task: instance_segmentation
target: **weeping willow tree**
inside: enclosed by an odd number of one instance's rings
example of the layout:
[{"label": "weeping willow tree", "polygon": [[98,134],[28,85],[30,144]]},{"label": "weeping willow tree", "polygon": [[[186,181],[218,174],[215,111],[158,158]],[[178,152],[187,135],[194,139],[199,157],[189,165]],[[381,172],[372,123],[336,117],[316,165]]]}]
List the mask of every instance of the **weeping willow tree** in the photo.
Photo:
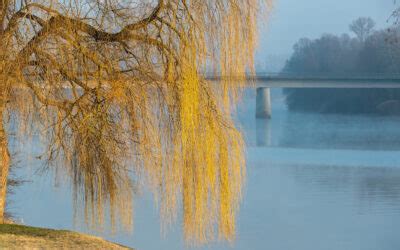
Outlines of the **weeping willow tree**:
[{"label": "weeping willow tree", "polygon": [[[144,184],[156,195],[164,227],[174,222],[182,210],[184,237],[190,242],[204,243],[215,238],[233,240],[235,235],[235,220],[245,175],[245,164],[242,138],[231,119],[231,112],[241,87],[245,86],[245,73],[253,72],[253,53],[256,42],[256,20],[266,3],[258,0],[173,0],[169,1],[65,0],[0,0],[0,223],[4,218],[8,170],[10,164],[7,125],[11,120],[18,124],[18,139],[38,130],[46,146],[45,154],[50,170],[67,177],[73,185],[75,206],[82,209],[86,223],[96,228],[101,227],[107,217],[113,225],[129,228],[132,221],[132,201],[136,184]],[[216,82],[206,81],[202,72],[227,76]]]}]

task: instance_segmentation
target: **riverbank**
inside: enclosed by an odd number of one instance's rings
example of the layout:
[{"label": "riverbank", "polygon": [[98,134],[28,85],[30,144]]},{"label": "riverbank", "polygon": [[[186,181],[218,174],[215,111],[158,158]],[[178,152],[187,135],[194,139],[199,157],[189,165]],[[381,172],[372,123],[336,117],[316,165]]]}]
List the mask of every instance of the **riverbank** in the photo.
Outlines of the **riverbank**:
[{"label": "riverbank", "polygon": [[10,224],[0,224],[0,249],[114,249],[112,250],[132,249],[127,247],[103,240],[104,239],[98,237],[87,235],[65,230],[57,230]]}]

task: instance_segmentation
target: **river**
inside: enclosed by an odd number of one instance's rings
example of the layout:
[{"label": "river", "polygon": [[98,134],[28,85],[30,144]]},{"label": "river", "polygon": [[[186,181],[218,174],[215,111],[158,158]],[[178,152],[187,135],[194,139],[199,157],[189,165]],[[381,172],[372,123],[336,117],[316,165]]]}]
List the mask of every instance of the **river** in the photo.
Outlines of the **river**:
[{"label": "river", "polygon": [[[400,249],[400,156],[400,117],[390,117],[354,115],[330,115],[294,113],[287,111],[281,90],[272,90],[272,120],[255,120],[255,90],[246,91],[238,108],[237,121],[245,136],[247,147],[247,180],[244,197],[238,218],[237,241],[233,244],[217,243],[198,249],[283,250],[347,250],[391,250]],[[40,176],[34,174],[39,164],[37,160],[29,157],[25,153],[19,155],[21,168],[17,172],[23,178],[31,181],[18,188],[12,196],[11,208],[18,220],[28,225],[76,230],[87,232],[83,227],[73,224],[73,214],[70,188],[57,182],[54,188],[54,179],[48,174]],[[160,232],[158,212],[150,195],[146,193],[135,200],[135,223],[133,233],[119,233],[112,235],[109,231],[102,233],[91,232],[110,240],[140,249],[147,250],[169,249],[174,250],[185,249],[179,222],[164,237]],[[25,145],[23,151],[36,151],[37,145]]]}]

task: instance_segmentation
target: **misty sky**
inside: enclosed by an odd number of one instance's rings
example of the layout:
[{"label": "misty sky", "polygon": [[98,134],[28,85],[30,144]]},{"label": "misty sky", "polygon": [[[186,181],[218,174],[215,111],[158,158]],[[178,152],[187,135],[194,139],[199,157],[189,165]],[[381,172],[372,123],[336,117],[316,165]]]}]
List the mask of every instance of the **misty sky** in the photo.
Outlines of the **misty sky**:
[{"label": "misty sky", "polygon": [[[348,26],[353,20],[361,16],[368,16],[374,19],[377,24],[377,28],[382,28],[388,26],[388,19],[396,6],[393,0],[274,0],[274,6],[267,22],[260,23],[260,38],[259,47],[256,54],[256,62],[263,67],[267,67],[269,71],[278,70],[280,66],[291,53],[294,43],[303,37],[316,38],[324,33],[341,34],[349,31]],[[267,66],[263,65],[268,61]]]}]

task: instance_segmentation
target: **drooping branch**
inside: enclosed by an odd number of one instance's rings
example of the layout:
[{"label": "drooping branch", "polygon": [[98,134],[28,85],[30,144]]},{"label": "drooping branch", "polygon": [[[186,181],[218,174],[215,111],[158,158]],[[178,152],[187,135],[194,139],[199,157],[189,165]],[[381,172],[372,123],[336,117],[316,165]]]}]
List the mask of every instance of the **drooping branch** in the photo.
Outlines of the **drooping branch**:
[{"label": "drooping branch", "polygon": [[[243,180],[244,162],[241,137],[230,116],[231,104],[229,98],[236,95],[237,82],[229,81],[213,84],[203,80],[200,71],[209,66],[224,72],[244,72],[252,64],[258,0],[188,1],[184,0],[136,1],[117,1],[77,1],[55,1],[53,6],[26,1],[22,6],[10,6],[4,25],[8,25],[4,48],[0,53],[0,77],[7,79],[11,88],[23,84],[27,85],[29,101],[22,100],[14,90],[9,106],[23,107],[20,113],[22,123],[45,128],[49,148],[45,153],[50,164],[59,156],[63,163],[51,165],[66,171],[76,191],[75,198],[81,200],[91,217],[100,220],[109,212],[114,224],[113,208],[122,208],[117,217],[129,222],[123,213],[130,213],[131,181],[137,179],[148,186],[161,200],[160,210],[163,221],[172,222],[182,209],[185,239],[203,243],[219,232],[221,239],[234,239],[235,219]],[[90,226],[102,226],[101,221],[91,221]],[[42,105],[34,105],[37,100]]]},{"label": "drooping branch", "polygon": [[160,0],[158,4],[151,14],[151,15],[135,23],[125,26],[121,31],[114,33],[107,32],[99,29],[81,20],[65,16],[53,10],[39,4],[33,3],[26,6],[24,10],[30,7],[36,7],[48,12],[53,16],[46,21],[36,15],[27,13],[20,11],[14,14],[10,21],[9,25],[6,32],[10,32],[16,26],[18,18],[26,18],[34,21],[43,27],[26,45],[20,52],[18,58],[20,64],[24,57],[26,62],[37,46],[50,34],[63,33],[63,27],[72,27],[76,30],[84,33],[92,37],[95,41],[110,42],[117,42],[122,43],[127,40],[134,40],[156,47],[169,53],[175,56],[169,47],[161,42],[161,41],[150,37],[132,33],[133,30],[139,29],[144,27],[155,20],[159,20],[158,15],[164,6],[164,2]]},{"label": "drooping branch", "polygon": [[9,0],[0,0],[0,36],[3,32],[4,28],[4,22],[7,15],[7,10],[9,6]]},{"label": "drooping branch", "polygon": [[4,30],[4,34],[6,34],[8,35],[17,28],[19,19],[25,18],[36,22],[37,23],[41,26],[43,27],[46,23],[46,21],[39,17],[33,14],[22,11],[18,11],[13,15],[9,21],[7,28]]},{"label": "drooping branch", "polygon": [[137,22],[126,26],[120,31],[118,36],[122,37],[134,30],[140,29],[147,26],[149,24],[156,19],[163,8],[164,6],[164,0],[159,0],[157,5],[150,15],[147,17]]},{"label": "drooping branch", "polygon": [[37,22],[43,26],[45,25],[44,21],[40,18],[32,14],[27,13],[23,10],[26,10],[35,7],[47,12],[50,16],[55,17],[64,25],[68,23],[72,25],[76,29],[86,33],[94,38],[95,40],[102,41],[114,42],[120,40],[125,40],[129,38],[132,31],[140,29],[145,27],[158,18],[159,13],[162,11],[164,4],[164,0],[159,0],[157,5],[149,16],[142,19],[134,23],[126,25],[119,31],[115,33],[108,32],[98,29],[91,25],[79,19],[65,16],[53,9],[47,7],[40,4],[35,3],[31,3],[26,6],[21,10],[15,13],[11,19],[10,24],[9,31],[13,28],[19,18],[26,18],[31,19]]}]

